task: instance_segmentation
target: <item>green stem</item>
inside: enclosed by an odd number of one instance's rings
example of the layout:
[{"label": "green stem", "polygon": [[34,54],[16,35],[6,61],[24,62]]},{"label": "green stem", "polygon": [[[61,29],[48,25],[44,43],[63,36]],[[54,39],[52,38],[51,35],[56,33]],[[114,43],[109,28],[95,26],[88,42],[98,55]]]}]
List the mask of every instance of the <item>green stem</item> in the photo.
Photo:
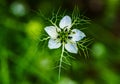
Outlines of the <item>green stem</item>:
[{"label": "green stem", "polygon": [[59,78],[58,78],[60,81],[60,77],[62,65],[62,60],[64,59],[62,59],[64,55],[63,56],[64,50],[64,44],[63,42],[62,48],[62,52],[60,57],[59,68]]}]

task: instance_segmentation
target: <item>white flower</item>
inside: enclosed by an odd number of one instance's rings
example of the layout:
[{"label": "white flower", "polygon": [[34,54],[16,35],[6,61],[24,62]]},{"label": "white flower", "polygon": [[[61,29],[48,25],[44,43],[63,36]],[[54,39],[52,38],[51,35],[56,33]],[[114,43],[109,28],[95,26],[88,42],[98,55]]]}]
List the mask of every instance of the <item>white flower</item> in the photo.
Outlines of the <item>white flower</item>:
[{"label": "white flower", "polygon": [[64,16],[61,20],[59,24],[59,28],[57,28],[54,26],[49,26],[45,27],[45,30],[50,37],[50,39],[48,43],[48,47],[51,49],[55,49],[60,47],[60,46],[64,44],[65,49],[69,52],[73,53],[77,53],[78,52],[77,43],[76,42],[81,40],[82,39],[86,36],[83,32],[77,29],[71,29],[72,25],[72,22],[70,17],[66,15],[67,16]]}]

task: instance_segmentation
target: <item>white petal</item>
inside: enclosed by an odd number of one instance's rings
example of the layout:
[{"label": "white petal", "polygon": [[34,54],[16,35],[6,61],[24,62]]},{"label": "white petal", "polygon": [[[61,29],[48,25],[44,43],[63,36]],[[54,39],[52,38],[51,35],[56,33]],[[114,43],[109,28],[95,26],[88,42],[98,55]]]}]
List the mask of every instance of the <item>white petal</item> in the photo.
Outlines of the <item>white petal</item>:
[{"label": "white petal", "polygon": [[51,49],[55,49],[60,47],[61,45],[61,44],[58,40],[50,39],[48,43],[48,47]]},{"label": "white petal", "polygon": [[77,53],[78,51],[77,44],[75,42],[74,44],[69,42],[70,43],[65,44],[65,48],[68,52],[73,53]]},{"label": "white petal", "polygon": [[71,24],[72,22],[70,17],[66,15],[67,16],[64,16],[61,20],[59,24],[59,27],[62,29],[66,27],[69,28],[71,27]]},{"label": "white petal", "polygon": [[72,38],[71,40],[75,42],[76,41],[78,41],[82,39],[86,36],[83,32],[77,29],[73,29],[71,34],[69,36],[73,37]]},{"label": "white petal", "polygon": [[58,35],[57,30],[54,26],[49,26],[45,27],[45,29],[46,33],[47,32],[50,37],[54,39],[57,38]]}]

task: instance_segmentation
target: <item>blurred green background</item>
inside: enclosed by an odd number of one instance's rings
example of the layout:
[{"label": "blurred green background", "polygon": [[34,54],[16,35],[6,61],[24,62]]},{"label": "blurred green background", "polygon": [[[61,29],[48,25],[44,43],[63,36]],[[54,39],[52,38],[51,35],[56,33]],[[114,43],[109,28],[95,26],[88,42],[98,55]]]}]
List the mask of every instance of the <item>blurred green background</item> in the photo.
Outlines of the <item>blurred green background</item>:
[{"label": "blurred green background", "polygon": [[[120,84],[120,0],[0,0],[0,84]],[[85,59],[84,55],[73,55],[74,59],[70,59],[71,66],[65,65],[66,69],[62,69],[61,75],[61,79],[62,80],[58,81],[58,68],[54,68],[58,65],[60,54],[60,49],[54,50],[49,50],[47,46],[47,41],[43,43],[39,41],[40,35],[44,33],[44,27],[52,24],[44,20],[41,16],[41,10],[46,18],[49,18],[53,11],[61,8],[61,12],[66,9],[66,14],[70,15],[76,5],[78,6],[80,13],[87,17],[91,20],[91,24],[87,25],[87,27],[84,31],[88,38],[93,38],[92,45],[88,46],[89,50],[89,55],[87,59]]]}]

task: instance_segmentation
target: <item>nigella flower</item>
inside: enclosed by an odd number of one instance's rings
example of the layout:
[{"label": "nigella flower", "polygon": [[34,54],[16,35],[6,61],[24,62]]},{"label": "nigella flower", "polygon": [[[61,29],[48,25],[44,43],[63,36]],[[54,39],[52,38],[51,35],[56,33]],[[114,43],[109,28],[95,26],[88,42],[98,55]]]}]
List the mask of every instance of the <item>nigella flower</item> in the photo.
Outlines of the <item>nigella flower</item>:
[{"label": "nigella flower", "polygon": [[59,27],[53,26],[49,26],[45,27],[45,30],[50,37],[50,39],[48,43],[48,47],[51,49],[55,49],[60,47],[62,44],[68,52],[72,53],[76,53],[78,52],[77,43],[79,41],[85,37],[86,35],[81,31],[77,29],[73,29],[71,28],[72,26],[72,22],[71,18],[67,15],[65,16],[60,20]]}]

